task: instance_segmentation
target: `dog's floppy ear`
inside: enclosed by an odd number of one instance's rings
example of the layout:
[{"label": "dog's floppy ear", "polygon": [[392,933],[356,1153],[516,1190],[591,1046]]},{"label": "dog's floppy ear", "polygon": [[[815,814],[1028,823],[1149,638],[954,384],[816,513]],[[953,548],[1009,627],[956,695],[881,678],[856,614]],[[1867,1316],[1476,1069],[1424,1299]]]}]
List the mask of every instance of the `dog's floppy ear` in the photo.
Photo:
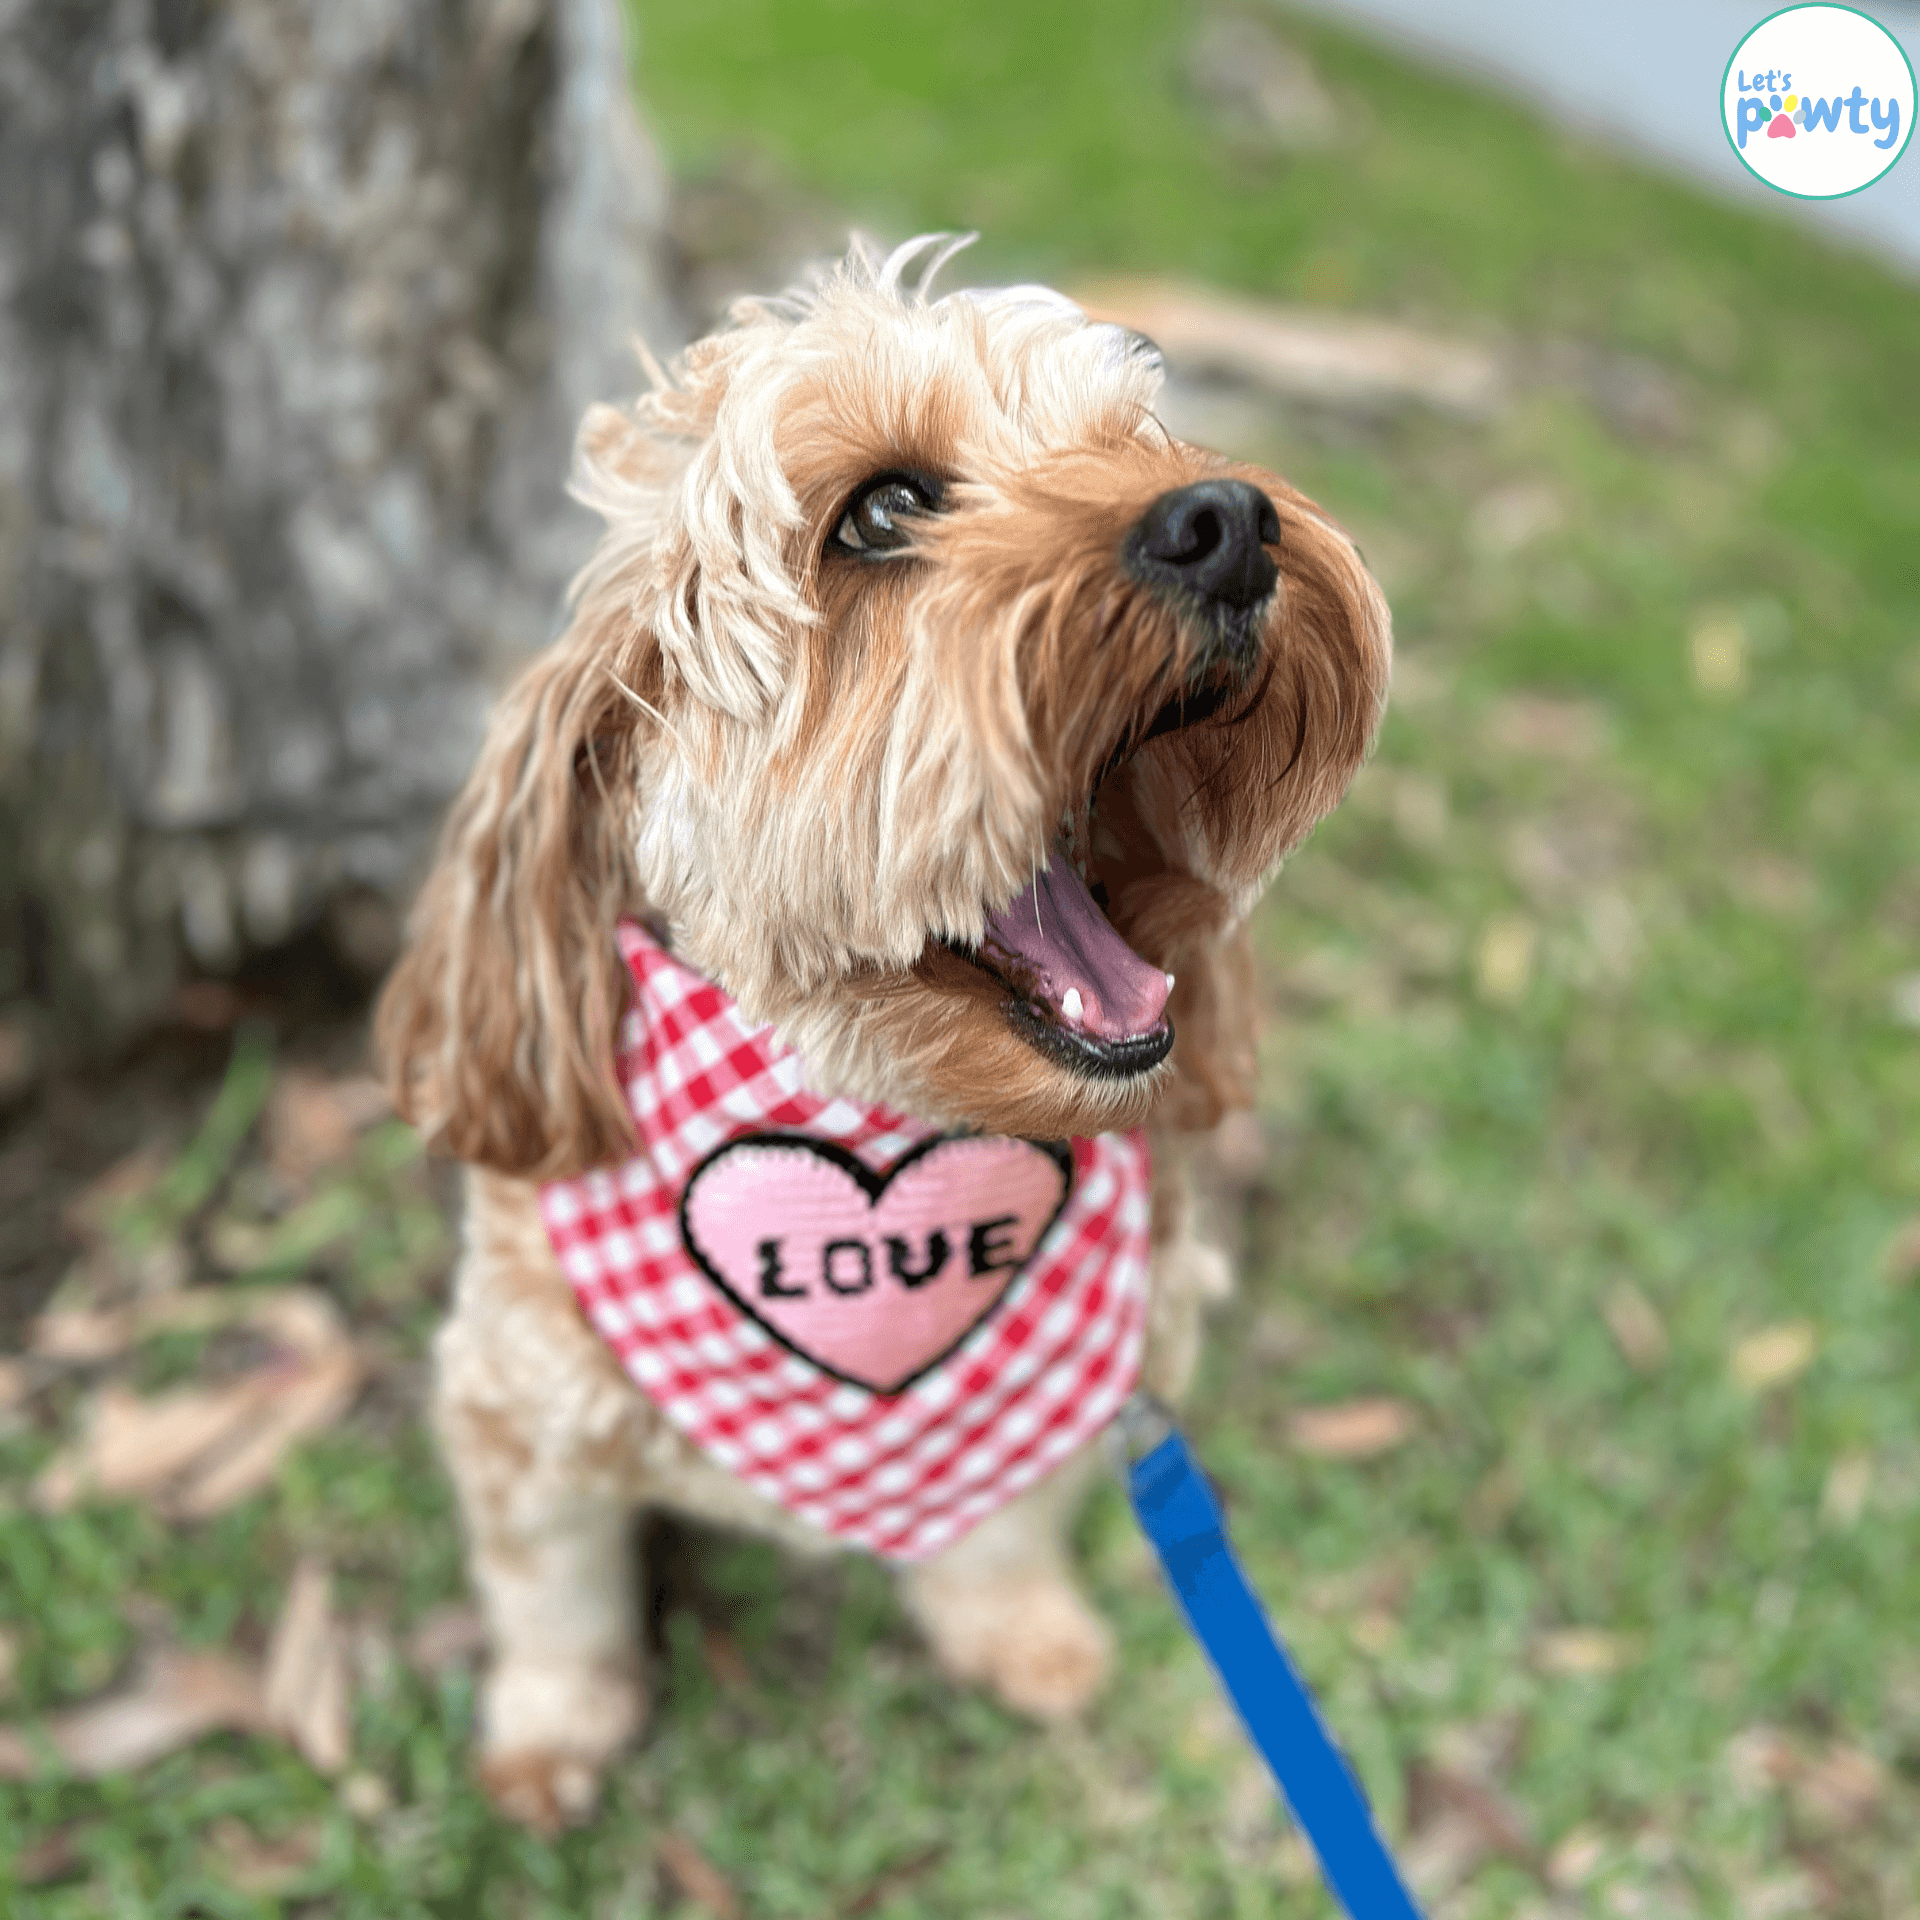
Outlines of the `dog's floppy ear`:
[{"label": "dog's floppy ear", "polygon": [[639,665],[634,642],[609,641],[604,622],[583,619],[524,671],[497,708],[477,763],[451,813],[438,858],[412,913],[407,948],[383,991],[374,1036],[397,1110],[420,1127],[429,1144],[464,1161],[529,1178],[555,1179],[632,1153],[631,1119],[614,1073],[615,1031],[628,985],[616,943],[615,921],[639,906],[626,848],[632,701],[617,675]]}]

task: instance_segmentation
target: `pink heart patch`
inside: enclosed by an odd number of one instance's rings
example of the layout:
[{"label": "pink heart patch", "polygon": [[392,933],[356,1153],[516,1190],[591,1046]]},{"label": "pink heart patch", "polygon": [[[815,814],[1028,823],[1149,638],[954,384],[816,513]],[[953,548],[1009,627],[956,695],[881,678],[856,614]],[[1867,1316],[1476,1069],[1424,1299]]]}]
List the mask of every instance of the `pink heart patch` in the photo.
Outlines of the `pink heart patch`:
[{"label": "pink heart patch", "polygon": [[705,1274],[780,1343],[841,1380],[883,1395],[898,1394],[952,1352],[1002,1299],[1067,1201],[1072,1163],[1066,1148],[1003,1137],[941,1137],[910,1150],[885,1175],[875,1175],[850,1152],[830,1142],[783,1134],[754,1134],[735,1139],[706,1158],[687,1181],[680,1207],[681,1234],[688,1253]]}]

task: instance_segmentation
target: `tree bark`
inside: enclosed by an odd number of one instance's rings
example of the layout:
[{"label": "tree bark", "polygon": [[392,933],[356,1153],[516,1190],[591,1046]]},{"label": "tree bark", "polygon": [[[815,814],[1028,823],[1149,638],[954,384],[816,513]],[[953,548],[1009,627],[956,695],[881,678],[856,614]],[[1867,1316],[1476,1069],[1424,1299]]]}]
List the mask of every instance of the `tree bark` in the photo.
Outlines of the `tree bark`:
[{"label": "tree bark", "polygon": [[0,0],[0,1006],[37,999],[68,1033],[110,1040],[161,1012],[185,970],[216,973],[322,923],[364,971],[376,972],[439,811],[467,769],[498,682],[554,629],[560,591],[592,532],[562,491],[570,432],[587,402],[636,389],[635,333],[663,351],[678,339],[666,282],[662,174],[633,116],[616,0]]}]

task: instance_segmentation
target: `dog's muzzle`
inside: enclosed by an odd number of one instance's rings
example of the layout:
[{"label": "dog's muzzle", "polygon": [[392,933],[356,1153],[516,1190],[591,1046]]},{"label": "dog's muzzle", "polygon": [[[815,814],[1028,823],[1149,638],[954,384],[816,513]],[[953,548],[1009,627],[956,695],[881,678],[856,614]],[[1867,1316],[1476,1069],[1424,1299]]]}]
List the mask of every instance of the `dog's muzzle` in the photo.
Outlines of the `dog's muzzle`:
[{"label": "dog's muzzle", "polygon": [[1282,537],[1277,509],[1265,493],[1244,481],[1220,478],[1190,484],[1156,498],[1122,542],[1121,560],[1130,577],[1177,609],[1191,646],[1181,687],[1116,743],[1096,776],[1079,833],[1067,820],[1029,884],[1006,905],[989,913],[981,946],[957,949],[1014,989],[1007,1016],[1036,1049],[1085,1076],[1123,1079],[1150,1070],[1167,1056],[1175,1037],[1166,1011],[1175,979],[1136,953],[1106,917],[1104,894],[1090,886],[1085,852],[1100,789],[1132,753],[1151,740],[1207,720],[1234,697],[1259,656],[1261,631],[1280,577],[1271,549]]}]

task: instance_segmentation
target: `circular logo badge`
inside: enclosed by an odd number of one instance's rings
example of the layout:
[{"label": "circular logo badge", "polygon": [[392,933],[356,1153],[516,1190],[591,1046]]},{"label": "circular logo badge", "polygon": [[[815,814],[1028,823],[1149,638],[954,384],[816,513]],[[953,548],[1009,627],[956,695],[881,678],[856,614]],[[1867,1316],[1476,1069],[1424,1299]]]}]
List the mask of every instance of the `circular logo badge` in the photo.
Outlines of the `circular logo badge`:
[{"label": "circular logo badge", "polygon": [[1723,126],[1736,155],[1757,178],[1781,192],[1807,198],[1835,198],[1854,193],[1878,180],[1899,160],[1912,135],[1917,105],[1915,72],[1899,42],[1875,20],[1850,6],[1820,4],[1792,6],[1758,23],[1736,47],[1722,82]]}]

